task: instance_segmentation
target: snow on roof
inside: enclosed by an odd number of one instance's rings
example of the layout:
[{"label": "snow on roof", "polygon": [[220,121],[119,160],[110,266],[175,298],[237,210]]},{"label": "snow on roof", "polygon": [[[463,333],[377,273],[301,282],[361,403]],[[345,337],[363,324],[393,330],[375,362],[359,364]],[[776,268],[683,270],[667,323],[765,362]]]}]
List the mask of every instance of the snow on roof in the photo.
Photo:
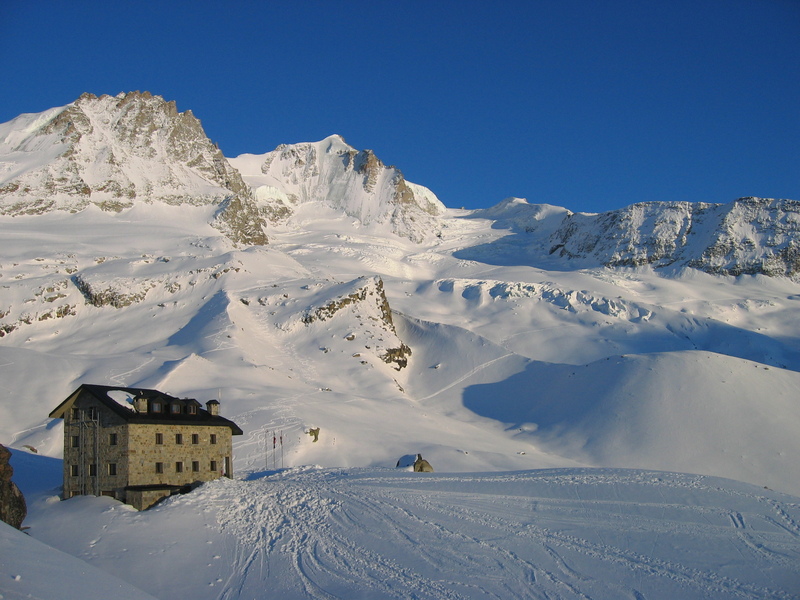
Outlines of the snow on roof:
[{"label": "snow on roof", "polygon": [[110,390],[107,392],[107,396],[121,406],[133,412],[134,411],[133,402],[133,398],[130,393],[124,390],[120,389],[116,389],[114,390]]}]

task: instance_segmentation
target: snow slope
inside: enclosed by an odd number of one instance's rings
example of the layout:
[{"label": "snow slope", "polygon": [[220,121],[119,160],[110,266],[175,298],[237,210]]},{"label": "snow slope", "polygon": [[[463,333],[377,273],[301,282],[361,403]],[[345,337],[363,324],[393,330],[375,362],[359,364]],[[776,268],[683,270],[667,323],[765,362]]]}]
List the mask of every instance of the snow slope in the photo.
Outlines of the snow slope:
[{"label": "snow slope", "polygon": [[[611,357],[577,367],[531,363],[526,370],[492,386],[475,386],[464,390],[464,405],[478,414],[496,419],[518,430],[515,439],[528,441],[561,456],[570,456],[589,464],[596,463],[626,467],[635,466],[717,474],[783,488],[798,475],[796,455],[791,449],[800,426],[796,394],[800,386],[800,372],[772,369],[762,364],[705,352],[688,351]],[[758,437],[768,431],[770,439],[758,443]],[[741,444],[742,439],[751,440],[751,444]]]},{"label": "snow slope", "polygon": [[[174,497],[142,513],[107,498],[82,497],[60,502],[34,486],[24,490],[33,500],[29,521],[31,535],[162,598],[222,599],[227,598],[408,598],[431,599],[506,598],[578,598],[607,599],[794,598],[800,590],[800,499],[720,478],[648,471],[604,469],[561,469],[498,473],[420,474],[398,469],[330,469],[300,467],[278,472],[255,472],[244,479],[211,481],[189,495]],[[7,576],[15,572],[0,561],[0,575],[9,591],[19,584]]]},{"label": "snow slope", "polygon": [[[348,221],[318,220],[307,228],[274,232],[270,247],[238,248],[208,224],[209,208],[154,203],[111,214],[90,208],[79,213],[1,218],[0,240],[3,244],[0,362],[6,384],[0,429],[4,443],[19,448],[26,444],[58,457],[61,431],[44,416],[82,381],[149,387],[204,400],[222,395],[223,412],[246,430],[235,451],[238,469],[259,465],[263,458],[259,443],[268,430],[283,429],[292,443],[287,465],[389,466],[405,453],[423,452],[448,472],[586,465],[678,470],[725,476],[798,494],[797,375],[800,365],[797,284],[787,279],[745,276],[734,279],[689,271],[668,279],[647,268],[561,272],[463,261],[452,256],[455,247],[504,234],[483,221],[453,212],[441,218],[444,234],[429,246],[359,231]],[[362,289],[360,282],[380,281],[394,321],[386,323],[375,290],[320,320],[308,316]],[[302,432],[312,426],[322,427],[321,443],[311,446]],[[405,345],[405,366],[384,359]],[[25,405],[12,401],[24,391]]]},{"label": "snow slope", "polygon": [[0,596],[5,600],[13,600],[27,598],[58,598],[62,600],[85,600],[89,598],[113,598],[121,600],[154,600],[153,596],[142,591],[132,585],[65,552],[59,551],[5,524],[0,522]]}]

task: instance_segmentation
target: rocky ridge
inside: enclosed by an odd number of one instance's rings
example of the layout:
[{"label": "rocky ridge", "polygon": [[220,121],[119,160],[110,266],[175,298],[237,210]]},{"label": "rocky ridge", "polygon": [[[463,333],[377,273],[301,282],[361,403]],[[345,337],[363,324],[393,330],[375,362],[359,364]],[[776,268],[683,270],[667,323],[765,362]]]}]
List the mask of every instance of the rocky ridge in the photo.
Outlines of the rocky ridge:
[{"label": "rocky ridge", "polygon": [[[306,310],[302,318],[303,324],[310,325],[316,321],[326,321],[333,318],[336,314],[351,307],[355,308],[358,313],[365,313],[365,317],[359,316],[360,321],[365,318],[372,321],[385,332],[386,341],[383,336],[376,339],[378,356],[384,362],[393,366],[399,371],[408,365],[408,358],[411,354],[411,349],[397,337],[397,333],[393,321],[391,308],[385,294],[383,282],[378,276],[377,278],[362,278],[351,283],[352,291],[341,294],[336,298],[321,305],[313,305]],[[349,341],[353,341],[356,336],[353,332],[344,338]],[[377,337],[370,334],[371,340]],[[361,305],[366,308],[360,310]]]},{"label": "rocky ridge", "polygon": [[55,210],[77,212],[93,204],[104,210],[118,212],[139,202],[220,206],[213,222],[238,244],[265,244],[267,240],[253,207],[249,189],[237,171],[230,166],[221,152],[207,137],[200,122],[190,111],[178,112],[176,103],[148,93],[132,92],[114,96],[85,94],[70,105],[36,114],[26,114],[0,126],[0,214],[15,216],[41,214]]},{"label": "rocky ridge", "polygon": [[[85,94],[71,104],[39,113],[22,115],[0,126],[0,215],[18,216],[40,214],[57,210],[77,212],[91,205],[117,212],[144,201],[211,207],[210,222],[238,246],[267,245],[267,227],[277,225],[299,225],[292,220],[306,206],[323,206],[356,219],[361,226],[383,229],[419,244],[436,242],[442,231],[441,217],[446,209],[430,190],[407,181],[399,169],[384,164],[371,150],[357,151],[336,134],[316,143],[285,144],[268,153],[227,159],[205,134],[199,120],[190,111],[178,112],[176,103],[143,91],[114,96]],[[743,197],[729,204],[674,202],[646,202],[599,214],[574,213],[566,209],[509,199],[492,208],[473,212],[473,217],[489,218],[519,235],[512,240],[528,264],[566,262],[576,267],[688,267],[711,273],[727,275],[756,274],[800,278],[800,202]],[[461,250],[461,257],[485,256],[480,246]]]},{"label": "rocky ridge", "polygon": [[520,199],[509,199],[497,206],[477,214],[497,221],[498,226],[511,229],[521,236],[517,241],[533,262],[552,260],[577,266],[635,267],[649,265],[657,269],[668,267],[687,267],[714,274],[730,275],[759,274],[797,279],[800,275],[800,201],[746,197],[727,204],[676,202],[651,202],[634,204],[621,209],[598,214],[577,213],[544,205],[532,205]]}]

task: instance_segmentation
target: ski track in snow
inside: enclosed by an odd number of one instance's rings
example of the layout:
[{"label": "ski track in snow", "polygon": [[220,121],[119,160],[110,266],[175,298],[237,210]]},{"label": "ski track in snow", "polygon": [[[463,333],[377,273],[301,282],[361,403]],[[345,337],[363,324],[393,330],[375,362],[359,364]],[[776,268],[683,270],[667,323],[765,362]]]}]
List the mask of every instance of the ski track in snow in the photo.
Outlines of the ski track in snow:
[{"label": "ski track in snow", "polygon": [[155,361],[155,357],[150,357],[139,366],[133,369],[113,375],[109,375],[109,379],[113,385],[117,385],[121,387],[126,387],[128,386],[127,382],[131,381],[131,377],[132,375],[141,371],[148,365]]},{"label": "ski track in snow", "polygon": [[[269,580],[285,598],[430,598],[435,600],[477,598],[690,598],[793,598],[793,591],[738,580],[730,568],[723,574],[696,566],[697,558],[682,560],[681,549],[663,550],[681,539],[715,538],[724,547],[731,543],[745,564],[757,561],[762,572],[776,567],[800,576],[800,528],[793,514],[800,506],[708,485],[703,476],[614,472],[575,471],[560,478],[531,474],[440,476],[411,479],[396,475],[377,476],[354,471],[301,469],[270,478],[231,483],[230,502],[219,504],[219,526],[239,541],[233,551],[230,579],[218,599],[246,598]],[[715,501],[746,502],[765,506],[763,519],[786,533],[781,537],[751,525],[744,512],[715,505],[627,501],[618,494],[636,492],[644,484],[650,489],[676,489],[713,495]],[[520,495],[516,487],[542,477],[544,496]],[[577,493],[599,494],[599,488],[612,490],[614,498],[588,499]],[[644,534],[650,540],[637,547],[635,540]],[[670,541],[659,549],[659,537]],[[618,578],[607,576],[610,569]]]},{"label": "ski track in snow", "polygon": [[498,362],[514,355],[513,353],[508,353],[483,363],[475,367],[451,383],[424,397],[418,399],[418,401],[425,401],[435,397],[465,381],[477,373]]}]

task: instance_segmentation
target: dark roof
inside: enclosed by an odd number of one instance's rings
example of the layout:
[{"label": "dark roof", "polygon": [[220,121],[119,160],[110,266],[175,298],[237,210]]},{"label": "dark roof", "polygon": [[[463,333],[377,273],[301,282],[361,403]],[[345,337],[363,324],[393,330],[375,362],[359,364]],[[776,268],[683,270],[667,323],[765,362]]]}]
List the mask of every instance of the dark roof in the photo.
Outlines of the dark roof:
[{"label": "dark roof", "polygon": [[[213,415],[200,407],[200,403],[193,399],[180,399],[156,390],[91,384],[82,384],[49,414],[50,418],[63,418],[82,391],[91,394],[103,405],[129,423],[138,424],[174,424],[222,426],[230,427],[232,435],[240,435],[244,433],[234,422],[217,415]],[[140,413],[123,406],[107,394],[112,391],[123,391],[134,397],[143,397],[148,400],[148,404],[153,401],[159,401],[166,405],[178,403],[183,406],[192,405],[197,407],[196,414],[174,414],[169,411],[158,413]]]}]

